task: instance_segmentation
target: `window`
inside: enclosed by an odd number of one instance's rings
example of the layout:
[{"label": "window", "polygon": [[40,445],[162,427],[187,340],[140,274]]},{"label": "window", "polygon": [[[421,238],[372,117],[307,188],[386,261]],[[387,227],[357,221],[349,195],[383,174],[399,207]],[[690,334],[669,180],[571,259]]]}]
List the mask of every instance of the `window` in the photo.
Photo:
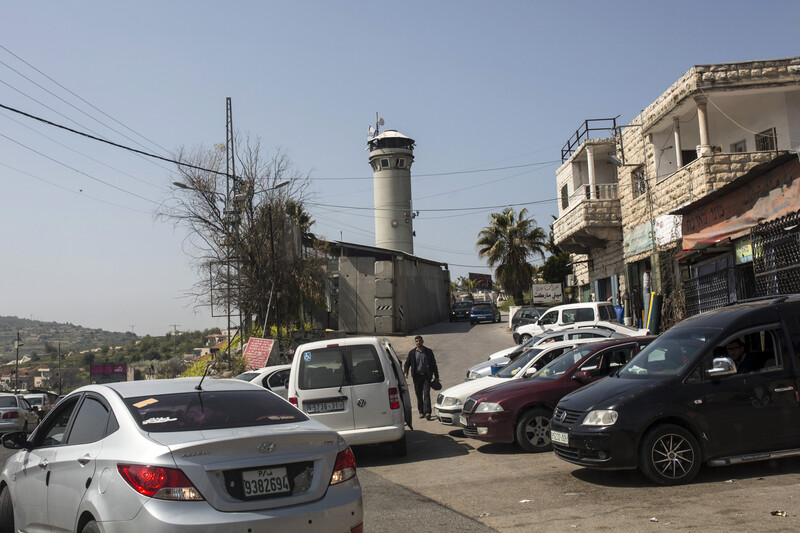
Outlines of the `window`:
[{"label": "window", "polygon": [[539,324],[543,325],[547,325],[554,324],[558,322],[558,311],[549,311],[542,316],[539,321]]},{"label": "window", "polygon": [[398,158],[396,164],[397,168],[405,168],[405,166],[406,160],[403,158]]},{"label": "window", "polygon": [[383,382],[385,378],[380,360],[374,346],[370,345],[356,345],[344,347],[336,346],[312,350],[304,353],[300,368],[299,378],[300,388],[305,390],[327,388]]},{"label": "window", "polygon": [[610,306],[606,305],[600,305],[598,308],[601,321],[602,320],[609,321],[613,322],[616,321],[616,314],[614,310]]},{"label": "window", "polygon": [[633,197],[635,198],[645,193],[647,184],[645,179],[644,166],[639,166],[633,170],[631,174],[632,186]]},{"label": "window", "polygon": [[57,407],[58,411],[46,419],[47,425],[36,430],[37,442],[34,444],[48,447],[62,444],[71,415],[78,402],[79,397],[74,397],[64,401]]},{"label": "window", "polygon": [[755,135],[755,143],[756,151],[769,151],[776,150],[776,132],[775,128],[770,128]]},{"label": "window", "polygon": [[381,159],[380,162],[381,168],[389,168],[390,165],[389,160],[390,159]]},{"label": "window", "polygon": [[87,397],[81,406],[77,414],[68,438],[66,443],[69,445],[95,442],[105,437],[110,414],[108,409],[98,400],[91,397]]},{"label": "window", "polygon": [[746,151],[746,142],[745,140],[741,140],[737,142],[730,145],[730,151],[733,153],[742,153]]},{"label": "window", "polygon": [[286,385],[284,385],[289,378],[290,370],[287,369],[282,371],[276,372],[269,376],[268,379],[269,388],[274,390],[275,389],[282,388]]},{"label": "window", "polygon": [[568,186],[565,184],[561,189],[561,201],[562,209],[566,209],[569,205],[569,201]]}]

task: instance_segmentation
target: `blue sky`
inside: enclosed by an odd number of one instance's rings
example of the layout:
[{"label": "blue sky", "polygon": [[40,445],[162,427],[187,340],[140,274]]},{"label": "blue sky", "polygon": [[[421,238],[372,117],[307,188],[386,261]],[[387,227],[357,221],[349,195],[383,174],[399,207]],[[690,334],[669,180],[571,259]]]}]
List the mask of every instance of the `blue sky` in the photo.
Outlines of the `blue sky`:
[{"label": "blue sky", "polygon": [[[181,147],[209,147],[225,140],[225,98],[231,96],[235,128],[259,137],[271,154],[279,147],[288,153],[297,169],[312,175],[308,209],[317,222],[312,231],[329,238],[374,246],[371,172],[365,147],[367,132],[378,111],[387,125],[417,140],[412,178],[417,255],[450,264],[452,279],[470,272],[491,272],[477,257],[474,242],[491,215],[508,205],[523,208],[544,228],[557,212],[555,178],[562,146],[585,119],[615,117],[626,124],[695,64],[800,56],[797,26],[800,5],[797,1],[747,2],[498,2],[409,0],[405,2],[162,2],[5,2],[0,10],[0,104],[165,156]],[[153,218],[154,207],[168,196],[174,168],[0,110],[0,181],[2,185],[0,285],[0,314],[155,335],[225,325],[184,296],[199,276],[186,252],[184,230]]]}]

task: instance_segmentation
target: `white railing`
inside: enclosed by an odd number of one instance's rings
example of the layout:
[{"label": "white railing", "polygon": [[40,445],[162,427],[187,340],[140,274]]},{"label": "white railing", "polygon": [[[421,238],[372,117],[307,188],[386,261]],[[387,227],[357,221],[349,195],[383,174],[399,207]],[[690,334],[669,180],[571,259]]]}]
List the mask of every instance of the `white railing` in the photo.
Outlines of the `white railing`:
[{"label": "white railing", "polygon": [[[611,200],[618,199],[618,184],[601,184],[595,186],[595,199],[602,200]],[[591,187],[587,184],[583,184],[578,187],[569,198],[569,206],[575,205],[585,200],[591,200]]]}]

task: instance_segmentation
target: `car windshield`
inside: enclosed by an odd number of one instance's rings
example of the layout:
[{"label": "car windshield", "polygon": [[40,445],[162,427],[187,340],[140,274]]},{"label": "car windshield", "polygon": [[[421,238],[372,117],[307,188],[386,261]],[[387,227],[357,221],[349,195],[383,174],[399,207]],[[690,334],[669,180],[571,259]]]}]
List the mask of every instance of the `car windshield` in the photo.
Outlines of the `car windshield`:
[{"label": "car windshield", "polygon": [[235,379],[241,380],[244,381],[250,381],[255,378],[261,373],[258,372],[246,372],[236,376]]},{"label": "car windshield", "polygon": [[620,378],[632,379],[654,377],[676,376],[690,364],[698,353],[721,333],[721,328],[680,328],[667,331],[646,347],[621,369],[618,374]]},{"label": "car windshield", "polygon": [[307,416],[277,396],[265,390],[241,390],[237,391],[204,391],[125,398],[125,402],[134,419],[143,430],[150,432],[172,432],[219,429],[292,423],[308,420]]},{"label": "car windshield", "polygon": [[472,307],[472,302],[464,301],[460,302],[456,302],[453,307],[456,309],[468,309]]},{"label": "car windshield", "polygon": [[546,365],[537,373],[531,379],[550,381],[557,379],[566,373],[572,366],[594,350],[595,349],[588,345],[576,348],[565,353],[555,359]]},{"label": "car windshield", "polygon": [[531,348],[511,362],[509,363],[494,375],[501,378],[513,378],[522,368],[542,351],[541,349]]},{"label": "car windshield", "polygon": [[39,406],[43,406],[44,402],[42,397],[26,397],[25,399],[32,405]]},{"label": "car windshield", "polygon": [[16,399],[12,396],[2,396],[4,397],[0,397],[0,408],[8,408],[12,407],[16,409],[17,405]]}]

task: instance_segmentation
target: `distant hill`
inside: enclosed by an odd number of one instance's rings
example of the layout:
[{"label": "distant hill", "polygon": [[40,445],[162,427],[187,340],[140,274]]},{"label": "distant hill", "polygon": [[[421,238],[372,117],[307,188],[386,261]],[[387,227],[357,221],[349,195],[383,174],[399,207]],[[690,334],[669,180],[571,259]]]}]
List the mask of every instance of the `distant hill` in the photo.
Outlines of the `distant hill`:
[{"label": "distant hill", "polygon": [[68,323],[46,322],[8,316],[0,316],[0,360],[5,361],[15,357],[15,341],[18,330],[21,340],[24,344],[19,351],[20,356],[36,354],[42,355],[57,349],[60,342],[62,354],[74,351],[78,352],[97,348],[102,345],[119,346],[140,338],[131,332],[125,333],[86,328]]}]

